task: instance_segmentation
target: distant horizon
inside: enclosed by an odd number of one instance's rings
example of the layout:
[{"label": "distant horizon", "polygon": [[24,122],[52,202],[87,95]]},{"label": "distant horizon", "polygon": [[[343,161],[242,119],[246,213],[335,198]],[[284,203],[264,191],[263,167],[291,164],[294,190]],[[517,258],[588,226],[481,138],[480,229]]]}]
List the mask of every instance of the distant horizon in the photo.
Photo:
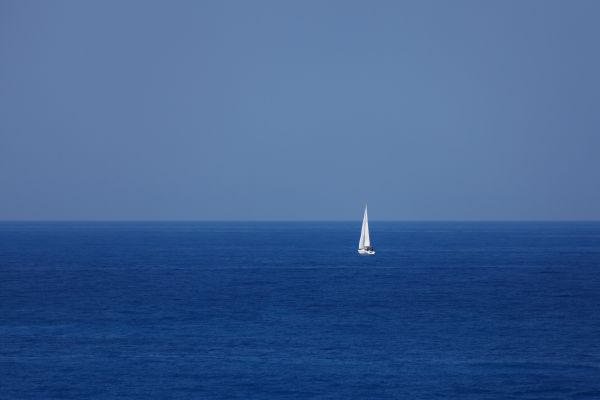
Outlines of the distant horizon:
[{"label": "distant horizon", "polygon": [[[301,219],[217,219],[186,219],[188,220],[162,219],[110,220],[78,219],[64,220],[54,219],[32,220],[2,219],[0,223],[72,223],[153,223],[157,222],[174,223],[205,223],[222,222],[226,223],[247,222],[301,223],[328,222],[356,222],[360,225],[361,219],[357,219]],[[373,219],[369,218],[370,223],[388,222],[401,223],[405,222],[442,223],[531,223],[587,223],[600,223],[600,219],[579,220],[571,219],[556,220],[542,219],[536,220],[532,219],[528,220],[523,219],[519,220],[513,220],[471,219],[461,219],[430,220],[424,219]]]}]

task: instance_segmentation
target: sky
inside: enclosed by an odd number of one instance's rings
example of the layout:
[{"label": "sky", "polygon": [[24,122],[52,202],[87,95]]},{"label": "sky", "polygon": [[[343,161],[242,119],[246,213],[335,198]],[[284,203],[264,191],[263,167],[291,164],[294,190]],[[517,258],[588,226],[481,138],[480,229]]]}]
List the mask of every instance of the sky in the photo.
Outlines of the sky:
[{"label": "sky", "polygon": [[360,220],[366,201],[373,220],[600,220],[600,1],[316,1],[66,1],[0,0],[0,220]]}]

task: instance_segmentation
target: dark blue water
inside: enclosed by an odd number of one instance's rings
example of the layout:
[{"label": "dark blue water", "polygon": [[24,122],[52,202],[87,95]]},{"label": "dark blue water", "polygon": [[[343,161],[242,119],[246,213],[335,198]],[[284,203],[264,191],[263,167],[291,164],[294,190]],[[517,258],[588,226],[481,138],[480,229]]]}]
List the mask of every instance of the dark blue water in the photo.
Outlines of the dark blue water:
[{"label": "dark blue water", "polygon": [[0,399],[309,399],[600,399],[600,223],[370,223],[377,256],[361,257],[355,253],[361,223],[348,223],[0,223]]}]

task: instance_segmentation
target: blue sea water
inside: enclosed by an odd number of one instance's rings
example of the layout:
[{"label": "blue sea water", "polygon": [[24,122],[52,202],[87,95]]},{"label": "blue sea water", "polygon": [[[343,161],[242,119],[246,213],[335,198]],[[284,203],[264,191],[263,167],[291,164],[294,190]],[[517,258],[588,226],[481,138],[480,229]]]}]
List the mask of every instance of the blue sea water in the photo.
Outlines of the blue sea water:
[{"label": "blue sea water", "polygon": [[361,257],[355,253],[360,226],[360,222],[268,223],[0,223],[0,399],[572,399],[600,399],[600,223],[443,223],[371,222],[371,230],[377,256]]}]

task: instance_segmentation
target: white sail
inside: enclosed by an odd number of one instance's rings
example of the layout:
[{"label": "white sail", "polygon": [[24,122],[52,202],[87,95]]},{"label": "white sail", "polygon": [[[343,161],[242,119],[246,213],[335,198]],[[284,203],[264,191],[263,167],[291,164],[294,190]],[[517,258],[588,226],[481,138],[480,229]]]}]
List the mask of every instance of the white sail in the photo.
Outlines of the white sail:
[{"label": "white sail", "polygon": [[370,247],[370,239],[369,234],[368,219],[367,206],[365,206],[364,216],[363,219],[360,239],[359,242],[359,250],[362,250],[366,248],[366,247]]}]

